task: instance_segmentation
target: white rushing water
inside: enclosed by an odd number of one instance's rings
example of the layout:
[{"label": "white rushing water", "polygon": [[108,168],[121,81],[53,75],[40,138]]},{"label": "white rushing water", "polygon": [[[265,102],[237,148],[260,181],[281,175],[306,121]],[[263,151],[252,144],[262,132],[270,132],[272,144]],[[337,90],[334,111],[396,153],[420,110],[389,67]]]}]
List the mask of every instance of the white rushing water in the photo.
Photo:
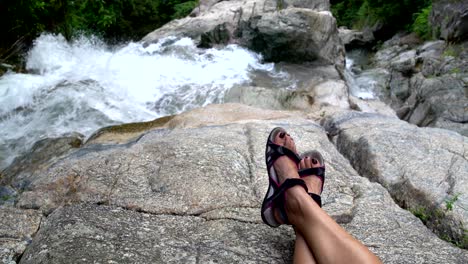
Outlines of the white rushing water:
[{"label": "white rushing water", "polygon": [[385,92],[389,73],[386,69],[372,67],[372,60],[373,54],[366,50],[360,49],[356,49],[346,53],[346,60],[345,77],[349,87],[350,93],[354,96],[366,100],[380,100],[385,99]]},{"label": "white rushing water", "polygon": [[346,58],[345,77],[349,87],[349,93],[358,98],[365,99],[375,99],[375,96],[373,92],[372,86],[375,85],[373,79],[365,76],[359,76],[354,73],[353,68],[355,63],[353,57],[348,55]]},{"label": "white rushing water", "polygon": [[346,53],[346,66],[344,74],[349,87],[349,92],[354,96],[366,100],[383,100],[385,101],[388,96],[386,93],[388,79],[390,74],[386,69],[372,67],[372,58],[373,54],[368,51],[359,49],[356,49]]},{"label": "white rushing water", "polygon": [[236,85],[248,85],[254,73],[259,72],[270,76],[285,79],[285,73],[275,71],[273,64],[262,64],[260,55],[234,45],[230,45],[222,49],[198,49],[190,39],[168,39],[145,47],[140,43],[132,43],[116,48],[107,46],[97,39],[83,37],[69,43],[61,36],[45,34],[36,40],[26,59],[28,74],[8,73],[0,78],[0,169],[5,167],[18,155],[28,150],[37,140],[48,137],[58,137],[75,131],[88,136],[96,130],[102,127],[115,124],[151,120],[161,116],[178,113],[197,107],[213,103],[222,103],[225,92]]}]

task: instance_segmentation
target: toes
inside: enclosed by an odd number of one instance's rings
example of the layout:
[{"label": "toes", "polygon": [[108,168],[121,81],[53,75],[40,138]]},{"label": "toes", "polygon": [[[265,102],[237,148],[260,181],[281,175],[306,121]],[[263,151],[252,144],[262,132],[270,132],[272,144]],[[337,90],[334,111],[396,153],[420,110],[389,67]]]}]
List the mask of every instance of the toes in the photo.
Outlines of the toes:
[{"label": "toes", "polygon": [[300,165],[300,169],[313,168],[321,167],[322,165],[317,159],[309,156],[306,156],[301,160]]},{"label": "toes", "polygon": [[307,158],[303,158],[300,162],[299,165],[299,169],[303,169],[307,168],[306,165],[305,161],[306,159]]},{"label": "toes", "polygon": [[274,143],[281,146],[284,146],[286,142],[287,139],[286,135],[288,134],[283,130],[282,130],[278,132],[274,139]]},{"label": "toes", "polygon": [[295,143],[292,137],[291,138],[289,134],[286,137],[286,141],[284,146],[287,148],[291,149],[294,152],[296,152],[296,148]]},{"label": "toes", "polygon": [[311,158],[308,156],[306,156],[305,159],[306,168],[311,168],[313,167],[312,164]]},{"label": "toes", "polygon": [[312,168],[312,162],[310,157],[306,156],[300,161],[299,168],[302,169]]},{"label": "toes", "polygon": [[274,143],[278,145],[283,146],[290,149],[295,152],[296,152],[296,148],[294,140],[286,131],[282,130],[280,130],[278,134],[274,137]]},{"label": "toes", "polygon": [[320,167],[322,166],[318,160],[314,158],[309,158],[311,165],[312,168]]},{"label": "toes", "polygon": [[310,162],[310,167],[313,168],[320,167],[320,163],[315,159],[313,158],[309,158]]}]

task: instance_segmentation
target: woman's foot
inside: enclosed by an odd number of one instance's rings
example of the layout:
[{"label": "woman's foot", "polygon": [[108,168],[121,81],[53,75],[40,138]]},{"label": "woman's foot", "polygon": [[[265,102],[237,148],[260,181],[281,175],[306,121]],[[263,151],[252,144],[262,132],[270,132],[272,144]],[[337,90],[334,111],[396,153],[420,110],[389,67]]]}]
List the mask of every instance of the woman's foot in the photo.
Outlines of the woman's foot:
[{"label": "woman's foot", "polygon": [[[286,179],[291,178],[300,178],[298,172],[300,164],[297,164],[294,160],[289,157],[285,155],[280,157],[274,162],[273,166],[278,180],[278,184],[283,184]],[[282,146],[289,149],[297,154],[296,146],[294,140],[286,131],[283,130],[275,136],[272,140],[274,144]],[[281,224],[287,223],[287,218],[282,214],[280,209],[276,208],[274,211],[274,216],[277,222]],[[307,195],[302,186],[294,186],[287,190],[287,192],[298,192]],[[320,190],[320,181],[318,187],[314,187],[314,179],[307,179],[306,184],[308,188],[310,186],[314,188],[313,190],[317,189]],[[303,166],[307,166],[308,163],[304,163]],[[311,176],[306,178],[312,178]]]},{"label": "woman's foot", "polygon": [[[306,200],[312,198],[316,200],[313,196],[318,196],[321,189],[321,181],[308,176],[316,173],[316,169],[310,169],[322,164],[313,164],[311,160],[306,159],[301,161],[301,159],[297,154],[296,146],[293,138],[282,128],[273,129],[268,138],[265,152],[266,162],[270,183],[268,190],[263,201],[261,210],[262,220],[267,224],[273,227],[278,227],[280,224],[289,223],[284,202],[294,198],[307,197]],[[308,173],[306,181],[299,177],[304,177],[304,172]],[[309,170],[301,171],[301,176],[299,170],[301,168],[309,168]],[[312,193],[307,193],[310,186]],[[316,202],[320,205],[321,201]]]},{"label": "woman's foot", "polygon": [[[288,156],[285,155],[280,157],[274,162],[273,166],[276,172],[280,186],[287,178],[299,178],[298,171],[298,165]],[[273,142],[277,145],[282,146],[291,150],[292,152],[297,153],[296,146],[294,140],[285,130],[282,130],[274,137]]]},{"label": "woman's foot", "polygon": [[[297,166],[293,160],[286,156],[281,156],[283,157],[278,158],[273,165],[279,180],[279,184],[281,184],[288,178],[300,178],[296,170],[300,169],[316,168],[324,166],[317,159],[306,156],[302,159],[298,166]],[[294,140],[287,132],[283,130],[275,136],[272,143],[285,147],[289,149],[295,153],[297,153],[296,146]],[[302,178],[305,182],[308,188],[309,193],[313,193],[319,195],[321,194],[322,184],[322,179],[314,175],[310,175]]]}]

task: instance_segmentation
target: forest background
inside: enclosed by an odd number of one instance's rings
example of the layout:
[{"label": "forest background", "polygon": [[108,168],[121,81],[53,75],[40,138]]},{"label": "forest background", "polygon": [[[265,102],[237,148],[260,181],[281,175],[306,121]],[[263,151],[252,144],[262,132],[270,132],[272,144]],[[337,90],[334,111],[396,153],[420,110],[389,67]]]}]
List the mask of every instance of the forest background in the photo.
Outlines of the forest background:
[{"label": "forest background", "polygon": [[[113,44],[131,40],[138,40],[145,35],[173,19],[181,18],[189,14],[198,4],[198,0],[187,1],[182,0],[22,0],[0,0],[0,26],[1,30],[0,47],[0,63],[17,63],[21,56],[30,46],[35,38],[43,32],[50,32],[62,35],[71,40],[75,35],[90,34],[95,35],[103,39],[108,43]],[[356,29],[379,26],[386,34],[381,38],[388,38],[398,31],[402,30],[416,32],[422,39],[429,39],[431,30],[427,19],[432,7],[432,0],[331,0],[332,11],[340,26]]]}]

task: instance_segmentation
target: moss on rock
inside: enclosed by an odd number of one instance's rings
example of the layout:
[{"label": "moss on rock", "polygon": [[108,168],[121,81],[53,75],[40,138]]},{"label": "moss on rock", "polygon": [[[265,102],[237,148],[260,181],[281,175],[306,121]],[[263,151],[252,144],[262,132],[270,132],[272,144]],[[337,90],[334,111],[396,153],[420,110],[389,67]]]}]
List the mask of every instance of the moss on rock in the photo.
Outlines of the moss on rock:
[{"label": "moss on rock", "polygon": [[90,137],[86,142],[85,145],[94,144],[106,144],[110,143],[117,144],[126,143],[140,136],[146,132],[153,129],[160,128],[164,128],[169,121],[173,119],[174,115],[159,118],[151,121],[145,122],[141,122],[129,123],[101,128],[92,135]]}]

